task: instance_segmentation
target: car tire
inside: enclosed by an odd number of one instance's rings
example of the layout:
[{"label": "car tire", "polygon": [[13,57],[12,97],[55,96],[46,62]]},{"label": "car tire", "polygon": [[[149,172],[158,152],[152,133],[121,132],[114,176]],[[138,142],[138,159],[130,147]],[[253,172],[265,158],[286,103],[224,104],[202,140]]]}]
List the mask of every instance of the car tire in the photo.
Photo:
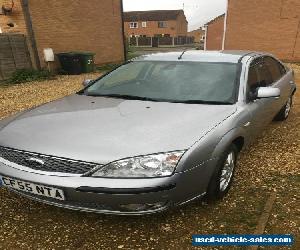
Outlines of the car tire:
[{"label": "car tire", "polygon": [[232,144],[224,151],[219,160],[209,183],[206,194],[206,200],[209,202],[214,202],[218,200],[221,200],[228,192],[232,184],[233,179],[237,161],[238,154],[238,150],[236,146]]},{"label": "car tire", "polygon": [[285,105],[279,112],[276,116],[274,120],[279,121],[283,121],[287,119],[290,113],[291,107],[292,109],[293,100],[293,96],[290,96],[287,103]]}]

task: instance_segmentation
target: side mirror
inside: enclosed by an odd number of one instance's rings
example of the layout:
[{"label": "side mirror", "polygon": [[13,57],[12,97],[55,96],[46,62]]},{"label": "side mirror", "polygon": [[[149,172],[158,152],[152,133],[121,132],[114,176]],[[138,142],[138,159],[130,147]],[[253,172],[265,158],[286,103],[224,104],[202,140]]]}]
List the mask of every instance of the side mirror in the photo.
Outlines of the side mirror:
[{"label": "side mirror", "polygon": [[94,81],[91,79],[87,79],[83,81],[82,84],[85,88],[86,87],[92,83]]},{"label": "side mirror", "polygon": [[280,97],[281,93],[280,89],[279,88],[267,87],[260,87],[257,89],[257,93],[256,97],[257,99],[264,98],[276,98]]}]

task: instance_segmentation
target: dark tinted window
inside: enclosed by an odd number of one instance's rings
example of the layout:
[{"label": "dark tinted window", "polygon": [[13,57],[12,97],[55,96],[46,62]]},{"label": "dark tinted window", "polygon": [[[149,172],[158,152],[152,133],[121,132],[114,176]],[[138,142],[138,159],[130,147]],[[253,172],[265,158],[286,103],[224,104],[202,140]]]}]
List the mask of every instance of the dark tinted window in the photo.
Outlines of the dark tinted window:
[{"label": "dark tinted window", "polygon": [[254,94],[257,88],[260,87],[265,87],[271,85],[273,82],[271,74],[266,65],[262,59],[263,58],[260,58],[252,62],[249,69],[248,78],[248,98],[252,99],[251,98],[251,94]]},{"label": "dark tinted window", "polygon": [[274,81],[271,73],[265,63],[261,62],[258,65],[258,74],[259,82],[258,86],[261,87],[266,87],[272,85]]},{"label": "dark tinted window", "polygon": [[258,73],[258,64],[254,62],[250,67],[248,74],[248,78],[247,95],[247,100],[250,101],[255,92],[257,87],[258,87],[259,82]]},{"label": "dark tinted window", "polygon": [[279,80],[286,72],[285,73],[285,69],[283,65],[273,58],[269,57],[265,57],[264,61],[272,76],[273,82],[275,82]]},{"label": "dark tinted window", "polygon": [[248,86],[250,91],[254,91],[258,86],[259,82],[258,73],[258,64],[255,64],[255,63],[251,65],[249,70],[248,77]]},{"label": "dark tinted window", "polygon": [[280,63],[278,63],[279,65],[280,71],[282,75],[282,76],[286,74],[287,72],[285,66]]}]

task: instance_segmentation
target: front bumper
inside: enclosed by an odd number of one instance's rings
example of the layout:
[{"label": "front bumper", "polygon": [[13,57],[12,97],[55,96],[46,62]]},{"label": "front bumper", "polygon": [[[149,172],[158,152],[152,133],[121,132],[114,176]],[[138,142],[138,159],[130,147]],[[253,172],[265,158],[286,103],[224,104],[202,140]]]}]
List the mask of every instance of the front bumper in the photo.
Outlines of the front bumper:
[{"label": "front bumper", "polygon": [[191,170],[180,173],[176,173],[170,177],[139,179],[124,179],[98,178],[78,176],[62,176],[37,173],[22,170],[13,164],[8,165],[0,162],[0,175],[37,184],[63,189],[66,199],[65,201],[60,201],[50,198],[27,193],[11,189],[12,191],[29,198],[48,204],[75,210],[108,214],[133,215],[149,214],[163,211],[170,207],[180,205],[204,195],[207,186],[214,167],[215,161],[211,160]]}]

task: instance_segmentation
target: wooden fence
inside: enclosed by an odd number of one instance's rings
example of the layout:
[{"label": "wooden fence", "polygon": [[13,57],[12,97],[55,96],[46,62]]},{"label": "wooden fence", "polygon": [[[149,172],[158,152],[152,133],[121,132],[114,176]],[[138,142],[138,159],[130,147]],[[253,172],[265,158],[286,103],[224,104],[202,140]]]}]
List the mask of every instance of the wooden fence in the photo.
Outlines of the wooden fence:
[{"label": "wooden fence", "polygon": [[175,46],[193,44],[194,42],[194,37],[178,36],[180,37],[130,37],[129,40],[129,45],[131,46],[135,46],[139,47],[140,46],[151,47],[170,46]]},{"label": "wooden fence", "polygon": [[0,80],[4,80],[9,78],[14,71],[21,69],[28,69],[32,68],[32,64],[25,36],[21,34],[0,34]]}]

